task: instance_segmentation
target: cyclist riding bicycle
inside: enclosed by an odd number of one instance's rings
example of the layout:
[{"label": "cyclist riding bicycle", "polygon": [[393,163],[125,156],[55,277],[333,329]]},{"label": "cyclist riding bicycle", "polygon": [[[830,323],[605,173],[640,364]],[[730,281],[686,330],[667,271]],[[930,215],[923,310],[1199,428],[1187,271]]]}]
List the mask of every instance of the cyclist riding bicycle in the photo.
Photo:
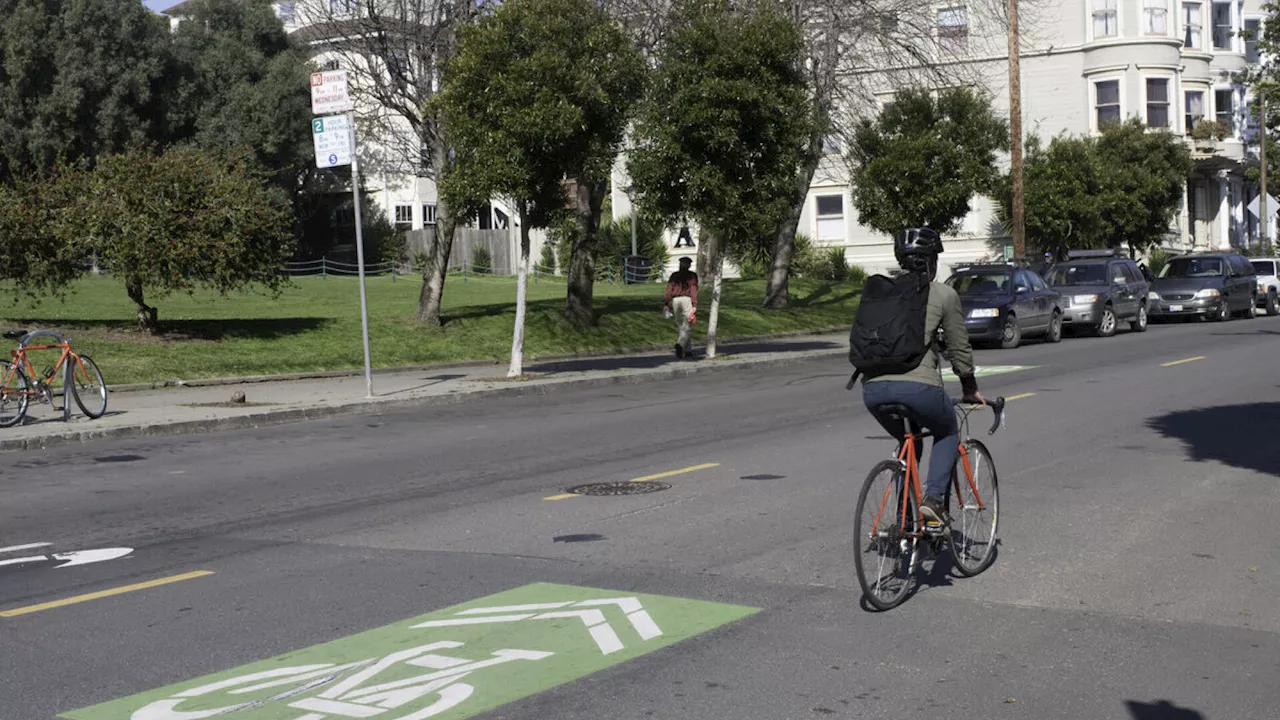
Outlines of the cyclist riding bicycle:
[{"label": "cyclist riding bicycle", "polygon": [[895,404],[906,406],[911,412],[913,429],[918,432],[921,426],[932,432],[934,438],[929,464],[925,497],[920,506],[920,514],[924,520],[942,524],[948,523],[943,500],[953,468],[958,458],[958,426],[952,398],[946,393],[941,373],[942,352],[938,340],[945,342],[948,358],[961,383],[964,403],[986,404],[977,387],[972,349],[964,321],[965,315],[958,295],[954,289],[935,280],[939,255],[944,249],[939,233],[927,227],[904,230],[895,239],[895,257],[906,272],[922,274],[929,283],[928,303],[925,318],[925,342],[930,348],[917,367],[903,374],[883,375],[864,379],[864,402],[880,424],[900,443],[904,440],[902,422],[876,412],[880,406]]}]

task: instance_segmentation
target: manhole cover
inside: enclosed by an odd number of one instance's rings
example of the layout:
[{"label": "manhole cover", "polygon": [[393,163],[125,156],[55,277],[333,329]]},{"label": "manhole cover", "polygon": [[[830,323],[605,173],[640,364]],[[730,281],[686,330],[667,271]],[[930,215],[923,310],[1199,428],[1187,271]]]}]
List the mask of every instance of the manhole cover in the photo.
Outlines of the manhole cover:
[{"label": "manhole cover", "polygon": [[566,492],[580,495],[603,496],[629,495],[650,493],[670,489],[671,485],[666,483],[648,481],[644,482],[608,482],[587,484],[569,488]]},{"label": "manhole cover", "polygon": [[133,454],[124,454],[120,455],[114,455],[97,457],[93,458],[95,462],[106,463],[121,462],[119,463],[139,461],[146,459],[144,456]]}]

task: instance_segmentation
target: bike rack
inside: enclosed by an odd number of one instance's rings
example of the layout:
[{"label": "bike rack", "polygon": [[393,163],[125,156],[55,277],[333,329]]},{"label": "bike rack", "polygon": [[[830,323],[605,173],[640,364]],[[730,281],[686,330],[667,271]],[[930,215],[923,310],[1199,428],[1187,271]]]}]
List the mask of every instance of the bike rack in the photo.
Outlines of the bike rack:
[{"label": "bike rack", "polygon": [[[63,368],[63,399],[64,405],[62,415],[62,422],[69,422],[71,418],[71,411],[70,402],[72,401],[70,388],[74,378],[72,364],[69,360]],[[25,348],[30,344],[32,339],[38,337],[50,337],[55,338],[57,343],[65,343],[69,344],[71,339],[54,330],[48,329],[37,329],[29,332],[19,340],[19,349]]]}]

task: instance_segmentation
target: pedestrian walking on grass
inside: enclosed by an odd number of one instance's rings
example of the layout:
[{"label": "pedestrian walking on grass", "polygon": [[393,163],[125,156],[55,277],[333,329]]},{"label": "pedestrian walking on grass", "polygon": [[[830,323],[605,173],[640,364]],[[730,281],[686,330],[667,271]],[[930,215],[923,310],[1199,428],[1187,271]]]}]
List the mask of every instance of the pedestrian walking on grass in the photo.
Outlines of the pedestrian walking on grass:
[{"label": "pedestrian walking on grass", "polygon": [[698,278],[696,273],[690,270],[692,260],[688,257],[682,257],[679,261],[679,270],[670,276],[664,296],[664,312],[668,318],[674,315],[678,331],[678,340],[674,348],[675,356],[679,359],[683,359],[691,353],[691,339],[690,326],[695,321],[698,293]]}]

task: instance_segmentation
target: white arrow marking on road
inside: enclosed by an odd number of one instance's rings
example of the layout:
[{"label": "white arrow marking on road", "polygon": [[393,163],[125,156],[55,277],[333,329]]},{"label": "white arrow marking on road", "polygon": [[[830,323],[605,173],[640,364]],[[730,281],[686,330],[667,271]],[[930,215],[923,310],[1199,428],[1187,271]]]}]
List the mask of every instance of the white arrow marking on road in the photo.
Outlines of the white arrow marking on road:
[{"label": "white arrow marking on road", "polygon": [[0,554],[14,552],[50,546],[52,543],[43,542],[38,543],[33,543],[0,548]]},{"label": "white arrow marking on road", "polygon": [[4,560],[0,560],[0,566],[16,565],[53,560],[65,562],[54,567],[57,569],[112,560],[127,556],[133,552],[133,548],[119,547],[55,553],[46,555],[22,557]]},{"label": "white arrow marking on road", "polygon": [[650,640],[663,635],[661,630],[635,597],[601,599],[573,602],[546,603],[478,608],[461,611],[457,615],[482,615],[475,617],[428,621],[411,627],[418,628],[515,622],[526,620],[566,618],[576,617],[581,619],[602,653],[606,655],[624,649],[624,645],[601,610],[564,610],[559,612],[506,614],[495,615],[490,613],[510,613],[514,611],[552,609],[571,607],[587,607],[618,606],[643,640]]}]

